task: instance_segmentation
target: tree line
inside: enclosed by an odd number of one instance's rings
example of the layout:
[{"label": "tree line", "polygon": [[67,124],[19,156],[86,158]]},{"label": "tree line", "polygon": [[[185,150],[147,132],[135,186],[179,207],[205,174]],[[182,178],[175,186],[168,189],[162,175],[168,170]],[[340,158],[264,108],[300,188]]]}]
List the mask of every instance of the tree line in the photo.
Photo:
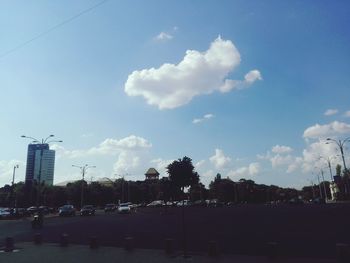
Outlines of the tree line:
[{"label": "tree line", "polygon": [[[17,183],[12,186],[6,185],[0,189],[0,206],[4,206],[11,207],[15,205],[18,207],[28,207],[37,204],[45,205],[51,207],[58,207],[68,203],[80,207],[82,187],[84,192],[84,204],[91,204],[97,206],[103,206],[107,203],[130,202],[139,204],[143,203],[147,204],[155,200],[173,201],[178,200],[188,199],[192,201],[201,200],[215,199],[219,202],[244,203],[250,203],[285,202],[293,198],[303,198],[307,200],[319,194],[317,187],[305,187],[300,191],[293,188],[284,188],[273,185],[256,184],[253,180],[241,179],[238,181],[234,181],[228,178],[222,178],[220,174],[217,174],[214,180],[210,183],[208,188],[201,183],[199,175],[195,171],[190,158],[186,156],[175,161],[168,165],[167,170],[169,176],[156,180],[135,181],[120,179],[112,181],[108,184],[104,184],[97,182],[88,183],[82,180],[70,183],[65,186],[48,186],[42,183],[39,188],[35,181],[33,184],[21,182]],[[328,189],[327,195],[331,196]]]}]

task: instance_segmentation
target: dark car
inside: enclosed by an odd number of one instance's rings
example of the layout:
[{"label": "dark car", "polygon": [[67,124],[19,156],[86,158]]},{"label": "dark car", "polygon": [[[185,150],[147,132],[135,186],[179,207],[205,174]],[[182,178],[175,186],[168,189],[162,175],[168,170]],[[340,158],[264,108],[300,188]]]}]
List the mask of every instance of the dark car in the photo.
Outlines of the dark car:
[{"label": "dark car", "polygon": [[49,214],[50,212],[50,208],[46,206],[39,206],[38,210],[39,210],[44,214]]},{"label": "dark car", "polygon": [[28,208],[27,207],[27,212],[31,213],[29,214],[34,214],[38,212],[38,210],[39,210],[37,206],[32,206]]},{"label": "dark car", "polygon": [[76,211],[73,205],[65,205],[59,208],[59,216],[75,216]]},{"label": "dark car", "polygon": [[85,207],[84,205],[80,211],[80,215],[82,216],[86,216],[95,215],[95,210],[94,206],[90,205],[85,205]]},{"label": "dark car", "polygon": [[104,210],[106,213],[109,212],[114,212],[116,209],[116,205],[114,204],[106,204]]}]

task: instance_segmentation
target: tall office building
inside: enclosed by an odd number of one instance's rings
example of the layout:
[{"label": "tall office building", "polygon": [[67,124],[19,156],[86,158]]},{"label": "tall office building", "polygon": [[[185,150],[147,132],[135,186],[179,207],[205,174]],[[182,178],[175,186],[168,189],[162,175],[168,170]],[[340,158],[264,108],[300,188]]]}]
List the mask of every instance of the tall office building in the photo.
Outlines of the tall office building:
[{"label": "tall office building", "polygon": [[[40,174],[40,180],[41,184],[43,182],[48,185],[53,185],[54,174],[55,156],[55,151],[49,149],[49,144],[29,144],[28,147],[27,160],[25,181],[27,182],[39,181],[39,173]],[[41,170],[41,175],[40,172],[40,168]]]}]

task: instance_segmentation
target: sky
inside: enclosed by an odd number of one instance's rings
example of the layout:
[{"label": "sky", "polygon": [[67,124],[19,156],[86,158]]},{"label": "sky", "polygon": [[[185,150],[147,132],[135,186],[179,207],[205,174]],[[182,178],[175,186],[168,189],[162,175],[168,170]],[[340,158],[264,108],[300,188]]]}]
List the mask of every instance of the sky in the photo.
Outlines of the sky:
[{"label": "sky", "polygon": [[[350,5],[349,1],[272,1],[247,0],[237,1],[192,0],[188,1],[94,0],[57,1],[31,0],[0,0],[0,136],[1,140],[0,161],[0,185],[11,184],[13,167],[18,164],[15,182],[24,181],[27,146],[31,141],[20,136],[25,135],[41,140],[52,134],[63,143],[50,142],[50,148],[56,150],[55,183],[81,179],[80,170],[72,165],[88,165],[97,167],[88,169],[86,179],[91,180],[107,177],[113,180],[123,176],[128,180],[143,180],[149,167],[157,168],[161,177],[167,176],[166,166],[174,160],[187,156],[191,158],[202,183],[208,185],[218,173],[235,181],[244,178],[263,184],[299,188],[317,182],[317,176],[323,169],[325,180],[331,180],[326,160],[330,159],[334,173],[336,164],[342,164],[337,143],[326,144],[326,139],[344,140],[350,136]],[[350,141],[344,147],[346,164],[350,167]]]}]

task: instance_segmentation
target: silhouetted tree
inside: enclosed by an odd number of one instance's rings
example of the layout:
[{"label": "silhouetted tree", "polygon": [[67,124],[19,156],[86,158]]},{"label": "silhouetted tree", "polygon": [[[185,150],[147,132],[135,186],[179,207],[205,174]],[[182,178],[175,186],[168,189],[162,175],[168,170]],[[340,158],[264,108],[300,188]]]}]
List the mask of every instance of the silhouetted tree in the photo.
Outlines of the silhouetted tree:
[{"label": "silhouetted tree", "polygon": [[198,173],[194,171],[194,167],[192,163],[192,159],[186,156],[181,159],[176,160],[167,166],[167,172],[169,175],[169,179],[171,183],[171,186],[175,189],[180,189],[184,190],[184,187],[192,186],[198,183],[199,181],[199,177]]}]

